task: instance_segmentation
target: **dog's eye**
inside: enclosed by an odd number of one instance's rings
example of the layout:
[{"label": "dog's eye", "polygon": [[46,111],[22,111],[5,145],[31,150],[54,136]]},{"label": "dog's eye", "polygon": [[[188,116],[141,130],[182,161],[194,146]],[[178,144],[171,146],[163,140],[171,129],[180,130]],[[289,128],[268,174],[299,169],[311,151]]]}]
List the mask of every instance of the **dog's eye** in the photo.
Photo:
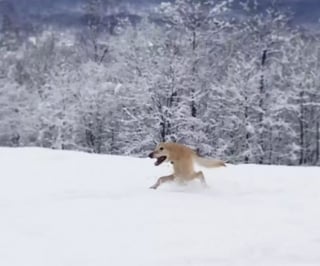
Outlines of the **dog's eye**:
[{"label": "dog's eye", "polygon": [[162,147],[160,147],[159,150],[161,151],[165,148]]}]

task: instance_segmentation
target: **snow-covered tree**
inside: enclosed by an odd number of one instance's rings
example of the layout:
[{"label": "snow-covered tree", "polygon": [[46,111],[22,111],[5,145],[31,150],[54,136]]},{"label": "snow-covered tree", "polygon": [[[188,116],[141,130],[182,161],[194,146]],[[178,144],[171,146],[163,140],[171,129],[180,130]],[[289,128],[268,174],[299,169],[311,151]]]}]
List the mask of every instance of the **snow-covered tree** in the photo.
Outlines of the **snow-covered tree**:
[{"label": "snow-covered tree", "polygon": [[[121,11],[117,1],[87,0],[83,8],[83,18],[86,28],[80,28],[77,33],[43,27],[43,31],[8,46],[10,40],[19,40],[14,38],[8,38],[0,50],[0,145],[15,146],[32,145],[64,149],[72,149],[98,153],[124,154],[142,156],[159,141],[178,141],[196,148],[201,154],[215,156],[235,162],[285,164],[320,164],[319,69],[319,34],[291,26],[288,17],[275,9],[256,10],[248,16],[238,16],[234,18],[229,8],[230,1],[210,1],[178,0],[160,4],[154,11],[133,20],[128,13]],[[1,33],[14,33],[15,19],[13,24],[2,24]],[[244,4],[245,11],[256,7]]]}]

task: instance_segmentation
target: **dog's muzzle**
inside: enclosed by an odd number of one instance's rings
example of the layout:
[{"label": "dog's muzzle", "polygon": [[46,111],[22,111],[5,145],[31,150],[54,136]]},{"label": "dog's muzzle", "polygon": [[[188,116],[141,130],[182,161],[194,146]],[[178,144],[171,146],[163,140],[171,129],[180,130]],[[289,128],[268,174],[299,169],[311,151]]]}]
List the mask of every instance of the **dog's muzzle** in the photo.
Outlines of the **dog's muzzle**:
[{"label": "dog's muzzle", "polygon": [[152,151],[148,156],[149,158],[153,158],[154,153]]}]

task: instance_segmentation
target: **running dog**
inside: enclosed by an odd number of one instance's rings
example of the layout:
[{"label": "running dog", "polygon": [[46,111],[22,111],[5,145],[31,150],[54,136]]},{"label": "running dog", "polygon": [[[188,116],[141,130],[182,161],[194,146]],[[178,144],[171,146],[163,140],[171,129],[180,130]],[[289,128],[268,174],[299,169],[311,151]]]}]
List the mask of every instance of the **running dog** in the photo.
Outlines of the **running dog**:
[{"label": "running dog", "polygon": [[155,166],[157,166],[165,162],[170,162],[173,166],[174,173],[170,175],[160,177],[154,185],[149,188],[156,189],[163,183],[170,181],[177,181],[181,182],[188,181],[195,179],[199,179],[204,186],[207,186],[204,176],[202,171],[196,172],[194,169],[194,163],[197,163],[202,166],[210,168],[213,167],[219,167],[226,166],[222,160],[216,160],[208,158],[203,158],[198,156],[195,151],[188,147],[184,145],[176,143],[161,143],[156,146],[154,151],[149,154],[149,158],[156,158]]}]

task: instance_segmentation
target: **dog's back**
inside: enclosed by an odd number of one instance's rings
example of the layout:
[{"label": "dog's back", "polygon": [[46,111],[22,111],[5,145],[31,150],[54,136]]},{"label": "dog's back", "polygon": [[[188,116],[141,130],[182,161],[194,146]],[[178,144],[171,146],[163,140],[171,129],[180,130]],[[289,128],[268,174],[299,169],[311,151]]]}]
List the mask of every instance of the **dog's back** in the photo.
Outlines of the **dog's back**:
[{"label": "dog's back", "polygon": [[198,155],[197,154],[194,150],[189,147],[182,144],[174,143],[166,143],[165,145],[168,150],[170,151],[170,155],[171,161],[176,160],[182,160],[184,161],[188,159],[188,163],[192,163],[190,162],[189,161],[191,158],[193,164],[194,162],[202,166],[209,168],[219,167],[226,166],[224,161],[210,158],[204,158]]},{"label": "dog's back", "polygon": [[179,160],[188,158],[193,156],[196,155],[195,151],[194,151],[190,148],[189,147],[182,144],[175,143],[171,143],[171,142],[169,143],[165,143],[163,144],[165,147],[170,153],[170,159],[171,161],[175,160]]}]

